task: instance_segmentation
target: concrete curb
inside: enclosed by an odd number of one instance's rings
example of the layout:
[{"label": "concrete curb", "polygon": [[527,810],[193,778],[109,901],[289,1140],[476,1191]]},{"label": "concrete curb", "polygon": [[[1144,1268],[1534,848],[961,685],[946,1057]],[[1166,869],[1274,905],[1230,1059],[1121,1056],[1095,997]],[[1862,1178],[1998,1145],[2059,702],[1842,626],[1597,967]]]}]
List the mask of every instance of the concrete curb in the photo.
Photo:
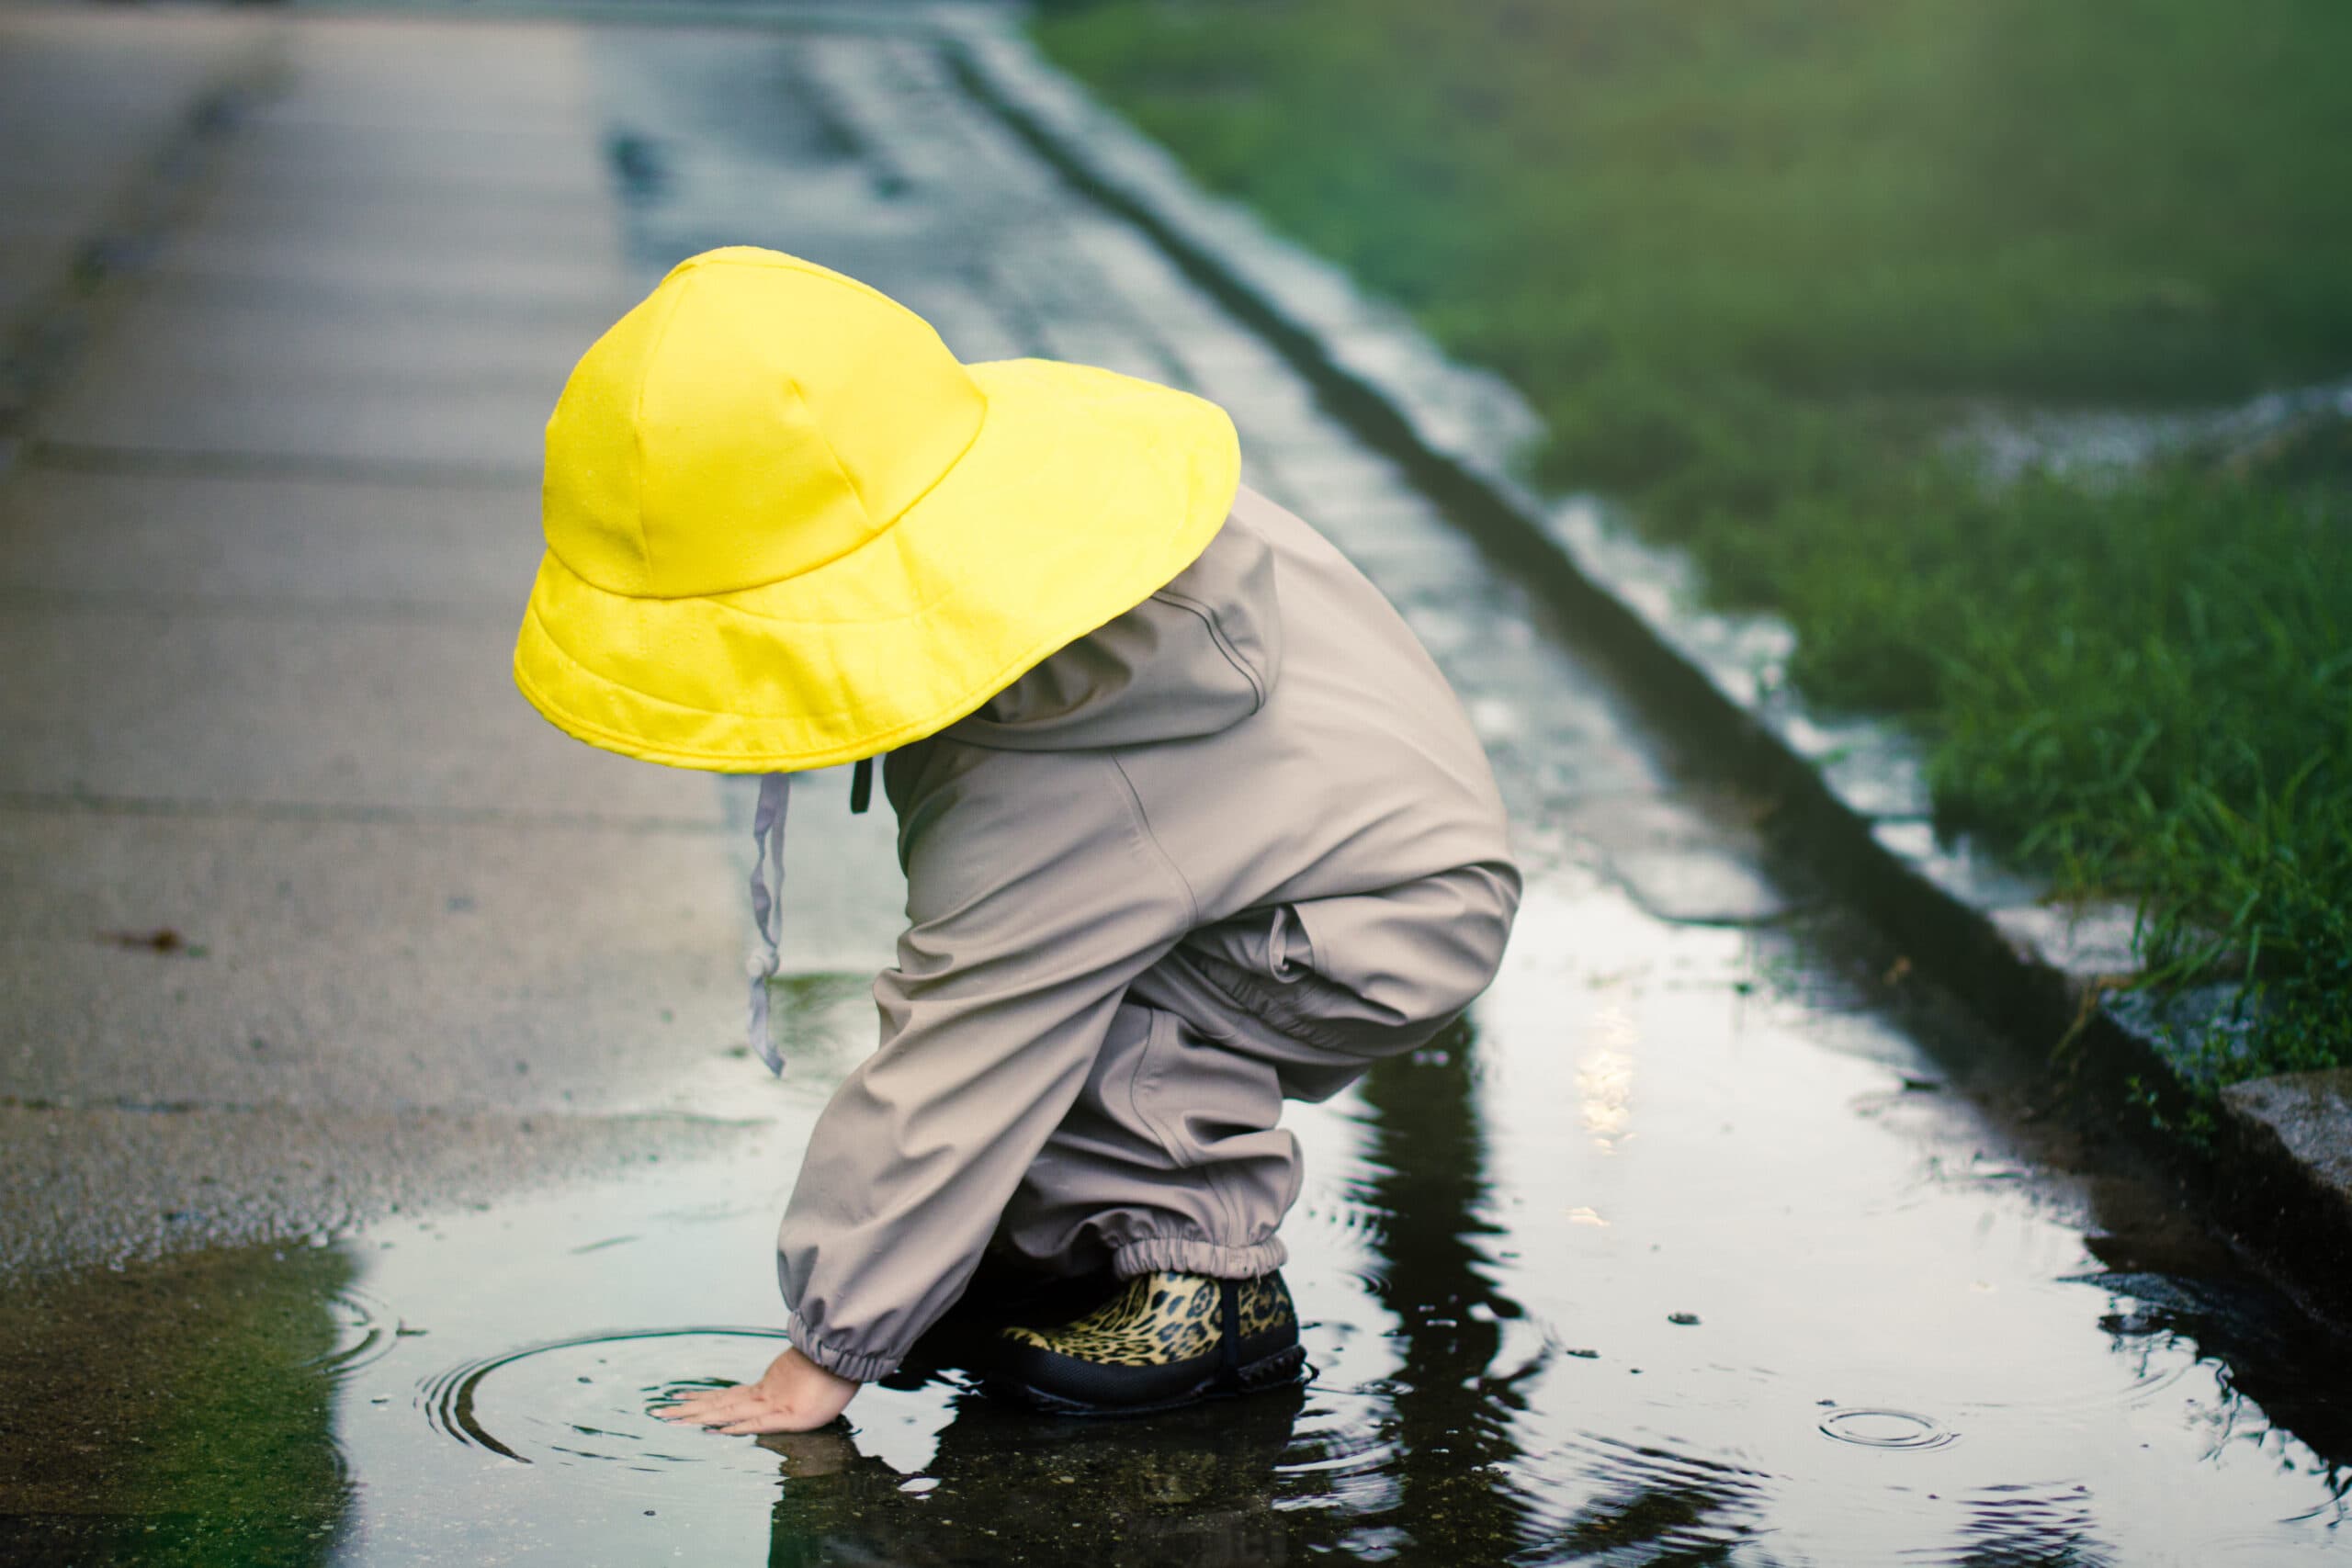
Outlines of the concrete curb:
[{"label": "concrete curb", "polygon": [[2352,1067],[2286,1075],[2233,1085],[2222,1092],[2222,1105],[2246,1175],[2240,1184],[2240,1207],[2283,1220],[2310,1260],[2300,1271],[2300,1282],[2338,1310],[2352,1296]]},{"label": "concrete curb", "polygon": [[[1933,832],[1922,757],[1907,738],[1879,723],[1808,714],[1782,678],[1793,635],[1770,618],[1724,616],[1695,608],[1690,564],[1631,538],[1590,497],[1547,502],[1516,478],[1514,458],[1542,429],[1536,414],[1498,378],[1453,363],[1398,310],[1364,298],[1343,270],[1276,236],[1251,211],[1203,192],[1172,157],[1045,60],[1019,30],[993,17],[947,27],[951,60],[964,85],[1078,186],[1137,225],[1194,280],[1269,340],[1322,391],[1333,412],[1396,459],[1495,555],[1550,597],[1612,655],[1655,719],[1724,760],[1738,779],[1780,803],[1776,815],[1827,882],[1899,942],[1922,970],[1962,995],[2009,1038],[2052,1050],[2053,1064],[2136,1131],[2179,1126],[2193,1100],[2164,1048],[2199,998],[2165,1010],[2113,988],[2134,969],[2130,908],[2060,909],[2044,900],[2047,888]],[[2335,1188],[2233,1098],[2208,1150],[2174,1136],[2158,1145],[2199,1173],[2217,1211],[2259,1263],[2330,1315],[2352,1317],[2352,1197]]]}]

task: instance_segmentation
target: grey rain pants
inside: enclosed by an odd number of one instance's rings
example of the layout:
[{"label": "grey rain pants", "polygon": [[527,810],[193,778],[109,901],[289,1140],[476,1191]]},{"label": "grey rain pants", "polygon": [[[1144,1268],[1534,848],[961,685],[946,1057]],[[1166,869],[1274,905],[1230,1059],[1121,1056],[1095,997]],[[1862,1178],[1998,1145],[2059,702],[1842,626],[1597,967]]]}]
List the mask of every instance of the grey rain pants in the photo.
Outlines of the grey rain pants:
[{"label": "grey rain pants", "polygon": [[[1378,1058],[1419,1049],[1456,1020],[1494,975],[1517,897],[1516,875],[1474,865],[1363,897],[1317,900],[1198,931],[1130,985],[1077,1100],[1031,1166],[1001,1218],[991,1247],[1056,1273],[1109,1266],[1122,1278],[1164,1269],[1230,1278],[1250,1278],[1281,1266],[1287,1254],[1275,1231],[1301,1190],[1301,1158],[1296,1138],[1278,1125],[1284,1099],[1323,1100],[1361,1077]],[[1317,936],[1330,949],[1377,963],[1317,964]]]}]

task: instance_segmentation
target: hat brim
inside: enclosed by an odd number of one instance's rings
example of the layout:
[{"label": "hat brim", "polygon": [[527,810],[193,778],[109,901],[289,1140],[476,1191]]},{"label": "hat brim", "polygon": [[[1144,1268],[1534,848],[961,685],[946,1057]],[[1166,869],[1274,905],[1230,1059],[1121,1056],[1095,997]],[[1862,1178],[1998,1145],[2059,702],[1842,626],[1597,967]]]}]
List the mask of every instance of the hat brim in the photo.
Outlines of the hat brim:
[{"label": "hat brim", "polygon": [[787,580],[719,595],[661,600],[599,590],[547,553],[533,588],[514,660],[516,685],[546,718],[571,735],[603,749],[672,766],[728,773],[801,772],[871,756],[929,736],[967,716],[1048,655],[1139,604],[1197,558],[1229,513],[1238,482],[1238,438],[1224,410],[1189,394],[1086,366],[1017,359],[967,367],[988,400],[979,433],[945,476],[895,521],[844,555]]}]

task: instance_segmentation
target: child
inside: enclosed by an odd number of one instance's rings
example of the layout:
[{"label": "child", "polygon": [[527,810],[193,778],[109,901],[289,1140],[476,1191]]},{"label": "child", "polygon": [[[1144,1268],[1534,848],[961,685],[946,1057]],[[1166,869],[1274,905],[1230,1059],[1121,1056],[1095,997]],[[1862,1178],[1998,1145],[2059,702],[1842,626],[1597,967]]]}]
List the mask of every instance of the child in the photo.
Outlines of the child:
[{"label": "child", "polygon": [[791,1345],[758,1382],[689,1398],[666,1414],[741,1434],[825,1425],[956,1304],[985,1253],[1050,1276],[1104,1270],[1123,1285],[1085,1316],[1003,1326],[983,1370],[990,1385],[1053,1410],[1152,1410],[1291,1380],[1302,1358],[1275,1229],[1300,1190],[1298,1146],[1277,1124],[1283,1099],[1326,1099],[1385,1056],[1421,1045],[1463,1011],[1495,973],[1520,894],[1493,777],[1457,701],[1389,604],[1307,524],[1238,484],[1237,436],[1222,410],[1189,395],[1086,367],[1033,360],[959,365],[923,321],[865,285],[782,254],[736,247],[687,260],[582,358],[548,426],[544,558],[514,657],[517,684],[552,723],[592,744],[673,766],[763,774],[753,907],[769,953],[753,982],[754,1044],[769,1061],[763,976],[775,968],[772,899],[788,773],[886,754],[910,922],[876,988],[882,1043],[838,1089],[814,1129],[778,1237]]}]

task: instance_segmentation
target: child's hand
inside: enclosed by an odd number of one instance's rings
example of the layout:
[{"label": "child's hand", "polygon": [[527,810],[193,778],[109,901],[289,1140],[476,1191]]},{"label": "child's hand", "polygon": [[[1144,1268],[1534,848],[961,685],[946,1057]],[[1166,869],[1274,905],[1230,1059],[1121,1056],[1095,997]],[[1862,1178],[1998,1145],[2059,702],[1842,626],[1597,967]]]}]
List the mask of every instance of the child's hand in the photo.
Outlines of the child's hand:
[{"label": "child's hand", "polygon": [[812,1430],[837,1419],[862,1385],[825,1371],[794,1348],[781,1354],[757,1382],[695,1393],[655,1413],[666,1420],[718,1427],[724,1435],[750,1435]]}]

